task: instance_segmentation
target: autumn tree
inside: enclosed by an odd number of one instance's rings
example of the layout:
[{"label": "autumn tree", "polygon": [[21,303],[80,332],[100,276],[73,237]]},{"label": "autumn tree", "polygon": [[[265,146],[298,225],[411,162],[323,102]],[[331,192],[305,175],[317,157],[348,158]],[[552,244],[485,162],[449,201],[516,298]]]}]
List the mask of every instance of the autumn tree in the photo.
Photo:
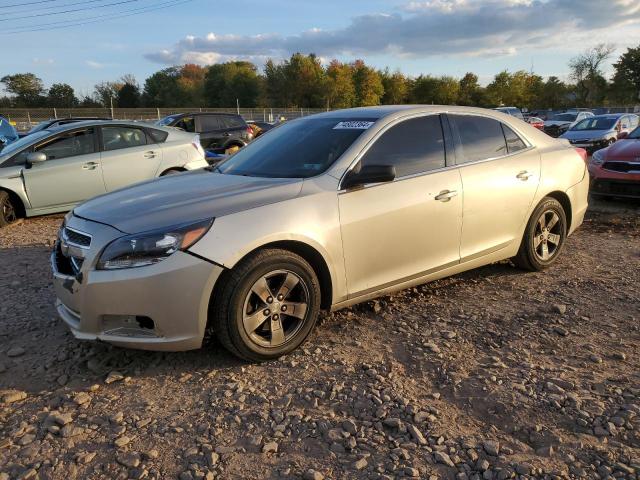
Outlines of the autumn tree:
[{"label": "autumn tree", "polygon": [[350,65],[342,63],[337,60],[333,60],[329,65],[326,72],[325,90],[326,106],[329,108],[349,108],[355,104],[355,87],[353,79],[353,73]]},{"label": "autumn tree", "polygon": [[235,106],[237,101],[242,107],[253,107],[257,106],[260,97],[261,81],[257,73],[257,68],[252,63],[243,61],[237,61],[213,65],[209,67],[205,75],[203,91],[208,106],[217,107],[228,107]]},{"label": "autumn tree", "polygon": [[386,105],[394,105],[406,103],[409,89],[409,83],[407,78],[399,70],[391,73],[388,68],[379,73],[384,90],[381,102]]},{"label": "autumn tree", "polygon": [[179,89],[179,94],[182,106],[202,106],[204,103],[204,92],[205,78],[207,73],[207,69],[198,65],[192,64],[185,64],[180,68],[177,80],[177,85]]},{"label": "autumn tree", "polygon": [[363,60],[357,60],[352,64],[353,74],[353,78],[355,90],[355,106],[372,106],[380,104],[384,91],[384,87],[379,73],[374,69],[366,65]]}]

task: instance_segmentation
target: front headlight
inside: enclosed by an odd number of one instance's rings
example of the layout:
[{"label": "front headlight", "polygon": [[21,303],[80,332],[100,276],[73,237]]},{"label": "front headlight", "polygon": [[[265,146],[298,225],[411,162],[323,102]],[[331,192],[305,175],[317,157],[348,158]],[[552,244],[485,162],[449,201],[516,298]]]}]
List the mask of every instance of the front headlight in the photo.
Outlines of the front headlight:
[{"label": "front headlight", "polygon": [[97,270],[111,270],[146,266],[155,264],[160,262],[179,250],[185,250],[197,242],[209,229],[213,223],[213,219],[185,225],[181,225],[127,236],[116,239],[105,248],[101,255],[97,266]]},{"label": "front headlight", "polygon": [[594,165],[601,165],[604,163],[605,159],[606,151],[608,149],[602,149],[595,151],[592,156],[591,161]]}]

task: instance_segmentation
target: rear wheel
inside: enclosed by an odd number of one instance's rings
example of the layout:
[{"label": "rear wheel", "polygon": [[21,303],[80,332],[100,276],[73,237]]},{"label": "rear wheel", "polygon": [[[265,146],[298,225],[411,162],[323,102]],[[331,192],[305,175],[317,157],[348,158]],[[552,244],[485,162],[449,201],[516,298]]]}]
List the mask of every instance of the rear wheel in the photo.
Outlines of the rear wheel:
[{"label": "rear wheel", "polygon": [[0,228],[13,223],[18,220],[18,208],[15,204],[8,192],[4,191],[0,191]]},{"label": "rear wheel", "polygon": [[533,271],[540,271],[552,265],[557,259],[566,239],[567,228],[566,214],[562,206],[556,199],[546,196],[534,211],[527,225],[518,254],[513,260],[516,265],[522,268]]},{"label": "rear wheel", "polygon": [[298,348],[306,339],[316,323],[320,304],[320,288],[318,279],[311,266],[301,257],[289,251],[277,249],[267,249],[251,255],[226,274],[214,298],[212,316],[213,327],[222,344],[231,352],[240,357],[252,361],[264,361],[277,358]]}]

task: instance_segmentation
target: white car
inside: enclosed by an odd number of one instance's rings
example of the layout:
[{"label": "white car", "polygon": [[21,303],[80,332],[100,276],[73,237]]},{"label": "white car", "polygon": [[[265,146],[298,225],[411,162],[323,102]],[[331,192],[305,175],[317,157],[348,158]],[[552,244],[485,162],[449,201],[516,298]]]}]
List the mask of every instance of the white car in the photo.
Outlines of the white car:
[{"label": "white car", "polygon": [[74,123],[33,133],[5,147],[0,153],[0,227],[16,221],[21,216],[28,217],[67,211],[84,200],[142,181],[173,173],[202,168],[208,165],[197,135],[168,127],[150,126],[132,122],[112,121],[88,121]]}]

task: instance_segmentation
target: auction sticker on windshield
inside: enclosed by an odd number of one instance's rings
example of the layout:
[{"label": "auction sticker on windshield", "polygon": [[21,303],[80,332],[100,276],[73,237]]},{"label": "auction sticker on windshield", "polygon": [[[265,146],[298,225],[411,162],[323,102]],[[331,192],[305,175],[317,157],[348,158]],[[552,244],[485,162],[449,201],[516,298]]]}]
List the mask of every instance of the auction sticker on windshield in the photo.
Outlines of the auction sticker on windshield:
[{"label": "auction sticker on windshield", "polygon": [[337,124],[333,129],[360,129],[365,130],[371,127],[375,122],[369,121],[342,121]]}]

